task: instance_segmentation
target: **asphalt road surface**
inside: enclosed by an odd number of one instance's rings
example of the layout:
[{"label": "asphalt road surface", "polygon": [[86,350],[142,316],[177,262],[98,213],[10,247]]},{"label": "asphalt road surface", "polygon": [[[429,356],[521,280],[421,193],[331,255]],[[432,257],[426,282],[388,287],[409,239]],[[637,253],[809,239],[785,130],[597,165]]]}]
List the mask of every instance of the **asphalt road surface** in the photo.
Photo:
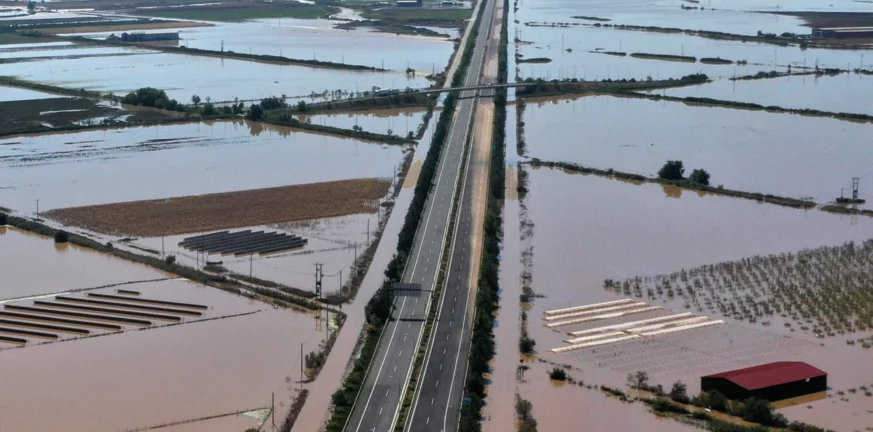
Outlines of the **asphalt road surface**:
[{"label": "asphalt road surface", "polygon": [[[462,161],[474,110],[476,90],[462,92],[456,108],[456,115],[441,155],[434,186],[430,193],[402,282],[420,283],[424,291],[420,297],[400,296],[396,298],[393,319],[386,326],[366,380],[345,429],[356,432],[387,432],[393,429],[423,331],[424,321],[431,301],[441,301],[431,297],[447,237],[450,212],[457,192],[457,184],[463,178]],[[426,428],[435,425],[430,430],[442,430],[444,424],[451,424],[447,430],[455,430],[467,359],[466,354],[446,348],[446,356],[451,352],[456,357],[451,360],[452,378],[439,391],[441,406],[433,405],[433,419],[423,419]],[[486,42],[492,21],[495,0],[489,0],[485,3],[472,58],[463,85],[476,85],[480,81]],[[448,296],[458,296],[459,306],[465,308],[468,289],[466,276],[462,286],[450,280],[441,306],[448,307]],[[452,254],[452,272],[467,273],[454,267],[469,265],[469,246]],[[460,215],[457,226],[459,235],[469,231],[470,209],[468,205]],[[437,338],[444,337],[438,329],[449,328],[456,338],[443,339],[448,342],[456,341],[463,333],[461,324],[448,326],[438,326]],[[442,344],[437,352],[436,339],[431,353],[442,356]],[[428,369],[439,361],[427,359]],[[443,369],[451,373],[448,361]],[[419,416],[432,417],[426,414],[416,414],[415,422]]]}]

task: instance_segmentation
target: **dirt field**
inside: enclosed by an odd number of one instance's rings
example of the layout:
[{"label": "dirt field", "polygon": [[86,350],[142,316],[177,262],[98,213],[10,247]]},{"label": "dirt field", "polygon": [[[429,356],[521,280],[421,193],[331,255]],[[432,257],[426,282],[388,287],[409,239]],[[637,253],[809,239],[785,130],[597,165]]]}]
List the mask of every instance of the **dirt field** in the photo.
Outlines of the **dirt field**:
[{"label": "dirt field", "polygon": [[873,13],[867,13],[861,12],[857,13],[851,12],[783,12],[779,14],[801,18],[805,21],[807,26],[815,28],[840,27],[858,27],[873,26]]},{"label": "dirt field", "polygon": [[130,111],[115,107],[89,99],[81,98],[58,97],[45,99],[0,102],[0,136],[25,132],[43,130],[46,126],[61,130],[68,128],[90,124],[99,124],[105,120],[111,123],[122,121],[127,122],[153,121],[165,119],[168,115],[156,110],[138,109],[143,107],[131,107]]},{"label": "dirt field", "polygon": [[390,179],[367,178],[308,184],[155,200],[138,201],[50,210],[44,215],[68,225],[79,226],[98,232],[113,235],[128,235],[148,237],[261,225],[299,220],[340,216],[362,212],[372,212],[377,208],[371,201],[384,197],[390,186]]}]

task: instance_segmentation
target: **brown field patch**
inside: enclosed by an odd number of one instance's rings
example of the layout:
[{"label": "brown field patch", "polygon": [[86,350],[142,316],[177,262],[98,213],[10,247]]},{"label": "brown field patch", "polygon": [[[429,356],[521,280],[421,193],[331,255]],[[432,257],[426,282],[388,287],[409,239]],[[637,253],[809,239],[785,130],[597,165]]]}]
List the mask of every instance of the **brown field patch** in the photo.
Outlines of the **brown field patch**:
[{"label": "brown field patch", "polygon": [[96,232],[113,235],[127,235],[149,237],[262,225],[308,219],[334,217],[363,212],[374,212],[379,207],[372,202],[385,196],[391,185],[390,179],[368,178],[297,185],[154,200],[135,201],[50,210],[44,215],[67,225],[80,226]]}]

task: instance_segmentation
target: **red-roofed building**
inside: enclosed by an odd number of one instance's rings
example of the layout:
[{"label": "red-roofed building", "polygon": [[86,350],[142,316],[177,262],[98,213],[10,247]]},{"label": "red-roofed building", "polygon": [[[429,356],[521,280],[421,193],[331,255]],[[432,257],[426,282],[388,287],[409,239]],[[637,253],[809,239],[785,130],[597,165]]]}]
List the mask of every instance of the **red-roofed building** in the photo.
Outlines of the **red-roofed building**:
[{"label": "red-roofed building", "polygon": [[741,400],[751,397],[757,397],[771,401],[776,401],[819,392],[826,391],[827,387],[827,373],[803,362],[784,361],[760,365],[701,377],[701,389],[708,392],[714,390],[720,392],[730,399]]}]

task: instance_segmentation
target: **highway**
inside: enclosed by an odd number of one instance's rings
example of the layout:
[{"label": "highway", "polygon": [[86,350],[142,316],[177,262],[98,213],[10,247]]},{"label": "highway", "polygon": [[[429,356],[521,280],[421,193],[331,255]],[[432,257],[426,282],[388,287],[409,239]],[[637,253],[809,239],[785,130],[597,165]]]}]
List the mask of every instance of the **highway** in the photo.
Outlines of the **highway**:
[{"label": "highway", "polygon": [[[401,282],[420,283],[424,291],[420,297],[396,296],[393,318],[385,327],[374,359],[345,429],[356,432],[387,432],[393,430],[422,336],[425,319],[432,301],[446,300],[455,291],[464,293],[458,306],[466,308],[469,289],[465,279],[462,287],[451,280],[444,291],[445,295],[442,299],[434,299],[432,294],[448,236],[449,217],[456,198],[458,182],[466,177],[462,163],[475,106],[477,90],[468,90],[461,93],[438,167],[434,185],[431,190],[403,277]],[[454,419],[450,430],[455,428],[463,381],[467,360],[466,354],[447,349],[445,355],[452,354],[453,376],[460,374],[462,378],[445,383],[445,401],[433,408],[444,412],[439,422],[425,418],[426,428],[433,421],[441,429],[451,415]],[[484,56],[496,0],[490,0],[485,3],[470,65],[464,79],[464,86],[479,85]],[[469,261],[469,248],[452,254],[452,272],[457,265],[467,266]],[[469,220],[459,213],[459,222],[456,226],[458,234],[470,231]],[[455,327],[458,338],[463,334],[461,323]],[[448,400],[452,394],[458,394],[457,400]],[[429,358],[426,366],[437,363]],[[447,301],[442,301],[440,305],[446,307]],[[471,323],[466,322],[467,333]]]}]

